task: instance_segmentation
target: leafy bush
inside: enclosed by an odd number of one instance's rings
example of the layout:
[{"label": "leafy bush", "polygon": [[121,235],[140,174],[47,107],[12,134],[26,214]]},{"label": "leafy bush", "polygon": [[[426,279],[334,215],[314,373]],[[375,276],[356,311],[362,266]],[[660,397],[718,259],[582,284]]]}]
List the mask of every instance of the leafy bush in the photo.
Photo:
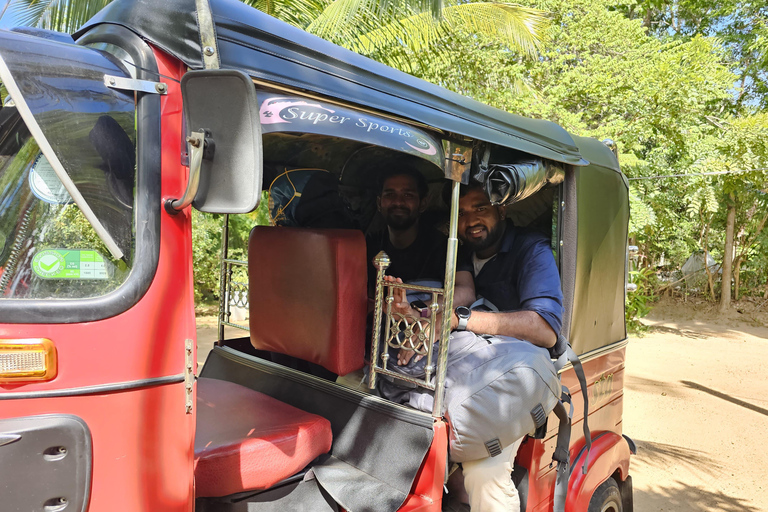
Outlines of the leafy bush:
[{"label": "leafy bush", "polygon": [[[202,213],[193,209],[192,220],[193,265],[195,286],[194,293],[196,303],[218,301],[219,294],[222,235],[224,223],[224,215]],[[229,247],[228,256],[232,259],[246,259],[248,237],[251,229],[256,225],[268,225],[267,202],[267,192],[264,191],[259,207],[253,213],[238,215],[230,215],[229,220]],[[241,281],[245,279],[243,271],[237,271],[236,280]]]},{"label": "leafy bush", "polygon": [[642,269],[629,271],[629,282],[637,285],[637,290],[627,293],[625,314],[626,316],[626,325],[629,332],[642,332],[648,329],[639,320],[646,316],[652,308],[651,303],[657,299],[654,292],[657,282],[656,274],[649,268],[640,268]]}]

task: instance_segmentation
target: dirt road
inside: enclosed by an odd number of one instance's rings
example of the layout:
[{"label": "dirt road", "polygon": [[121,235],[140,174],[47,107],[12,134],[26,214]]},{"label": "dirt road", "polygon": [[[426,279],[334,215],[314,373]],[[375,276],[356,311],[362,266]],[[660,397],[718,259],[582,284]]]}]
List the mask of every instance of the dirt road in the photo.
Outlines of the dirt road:
[{"label": "dirt road", "polygon": [[650,317],[651,331],[643,337],[632,339],[627,352],[624,432],[638,443],[638,455],[633,459],[632,468],[636,512],[672,511],[677,512],[704,511],[748,512],[768,511],[768,450],[765,445],[768,434],[768,330],[762,320],[733,318],[739,313],[722,318],[708,307],[696,309],[662,304]]},{"label": "dirt road", "polygon": [[[632,464],[636,512],[698,512],[705,511],[742,512],[768,512],[768,403],[768,329],[765,325],[767,314],[761,316],[732,314],[721,317],[709,306],[665,303],[657,306],[646,322],[654,327],[643,337],[633,337],[627,351],[624,432],[636,441],[639,451]],[[198,361],[202,364],[216,336],[215,319],[202,317],[198,323]],[[242,336],[241,332],[234,331],[227,336]]]}]

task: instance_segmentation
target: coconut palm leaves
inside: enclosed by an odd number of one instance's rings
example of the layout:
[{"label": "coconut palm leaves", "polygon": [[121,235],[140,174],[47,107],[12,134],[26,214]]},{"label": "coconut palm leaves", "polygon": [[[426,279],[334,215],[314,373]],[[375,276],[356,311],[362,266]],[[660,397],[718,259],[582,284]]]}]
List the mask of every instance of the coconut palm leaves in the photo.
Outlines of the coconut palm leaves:
[{"label": "coconut palm leaves", "polygon": [[[548,20],[542,11],[508,3],[492,2],[464,2],[457,0],[420,0],[243,0],[246,4],[340,45],[407,71],[412,71],[422,57],[425,49],[432,47],[451,33],[458,31],[479,34],[499,40],[512,51],[524,56],[533,56],[545,38]],[[64,32],[73,32],[112,0],[7,0],[4,6],[19,24]]]},{"label": "coconut palm leaves", "polygon": [[73,32],[108,4],[112,0],[7,0],[7,15],[12,15],[17,25],[30,26],[69,33]]},{"label": "coconut palm leaves", "polygon": [[308,26],[307,30],[352,50],[413,74],[423,63],[422,58],[440,58],[441,52],[423,53],[438,44],[445,43],[452,33],[481,34],[483,38],[496,40],[509,50],[523,57],[534,57],[546,37],[548,24],[547,14],[539,10],[506,3],[490,2],[458,3],[453,1],[442,9],[439,18],[435,18],[428,13],[405,10],[388,12],[383,25],[380,20],[360,15],[351,23],[332,23],[321,16]]}]

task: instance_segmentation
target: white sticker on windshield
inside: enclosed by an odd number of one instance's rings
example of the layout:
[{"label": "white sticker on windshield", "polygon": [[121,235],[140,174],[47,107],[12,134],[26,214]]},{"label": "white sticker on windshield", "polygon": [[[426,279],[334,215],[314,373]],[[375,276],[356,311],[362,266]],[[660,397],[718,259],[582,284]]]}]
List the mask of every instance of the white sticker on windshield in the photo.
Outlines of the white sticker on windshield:
[{"label": "white sticker on windshield", "polygon": [[40,152],[29,174],[29,182],[31,190],[35,196],[44,201],[51,204],[68,204],[72,202],[72,199],[50,164],[44,155]]}]

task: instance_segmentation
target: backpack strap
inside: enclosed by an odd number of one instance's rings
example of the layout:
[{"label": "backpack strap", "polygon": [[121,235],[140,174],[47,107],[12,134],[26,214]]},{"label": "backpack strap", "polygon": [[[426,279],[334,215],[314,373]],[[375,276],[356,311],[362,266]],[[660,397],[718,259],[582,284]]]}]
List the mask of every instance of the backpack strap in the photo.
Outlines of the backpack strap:
[{"label": "backpack strap", "polygon": [[[553,455],[553,461],[557,461],[556,478],[554,497],[553,512],[564,512],[566,499],[568,490],[568,485],[571,473],[569,448],[570,442],[571,424],[573,409],[570,393],[567,387],[562,386],[562,391],[561,398],[557,403],[554,409],[555,413],[560,420],[555,451]],[[564,404],[568,404],[568,409]]]},{"label": "backpack strap", "polygon": [[[570,345],[566,340],[566,350],[557,360],[554,364],[557,372],[561,372],[560,371],[568,361],[572,364],[580,385],[582,394],[584,407],[583,422],[583,431],[586,445],[585,462],[582,468],[582,473],[587,474],[589,460],[588,458],[591,447],[591,436],[588,424],[589,402],[586,380],[582,365],[578,357]],[[559,338],[563,338],[561,334]]]},{"label": "backpack strap", "polygon": [[[555,452],[552,460],[557,462],[557,474],[555,486],[553,512],[564,512],[565,504],[571,472],[569,457],[570,434],[573,409],[570,393],[567,387],[563,386],[562,395],[554,410],[560,421]],[[572,364],[580,385],[584,404],[583,427],[586,448],[585,461],[582,470],[583,475],[587,473],[589,460],[588,458],[591,447],[591,436],[588,424],[589,402],[586,380],[582,364],[570,345],[561,334],[558,338],[558,345],[565,347],[564,353],[553,363],[558,373],[568,361]],[[566,402],[570,406],[568,411],[565,406]]]}]

